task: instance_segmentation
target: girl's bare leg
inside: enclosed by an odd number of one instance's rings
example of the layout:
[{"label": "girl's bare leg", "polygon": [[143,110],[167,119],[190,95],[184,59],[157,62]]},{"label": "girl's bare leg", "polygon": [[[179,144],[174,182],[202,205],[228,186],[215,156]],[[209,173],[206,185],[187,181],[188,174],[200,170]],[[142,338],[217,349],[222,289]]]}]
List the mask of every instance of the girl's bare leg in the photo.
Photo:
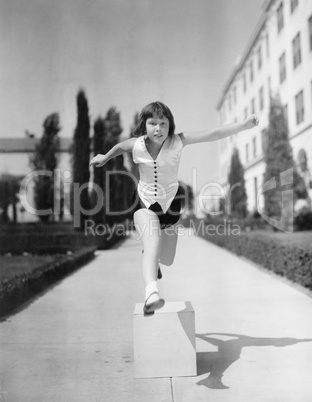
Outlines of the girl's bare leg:
[{"label": "girl's bare leg", "polygon": [[142,274],[145,285],[146,286],[152,282],[157,281],[158,265],[159,256],[160,250],[160,241],[161,237],[159,220],[156,214],[149,210],[145,209],[141,209],[136,211],[134,215],[134,222],[138,235],[142,242],[144,252],[142,255]]},{"label": "girl's bare leg", "polygon": [[145,314],[153,314],[155,310],[163,307],[165,302],[159,295],[157,283],[158,264],[160,248],[160,226],[158,216],[153,212],[146,209],[140,209],[134,213],[134,222],[138,233],[142,242],[144,252],[142,255],[142,274],[145,285],[145,302],[143,310]]},{"label": "girl's bare leg", "polygon": [[177,229],[176,225],[174,225],[170,227],[161,231],[160,250],[160,257],[159,262],[164,265],[169,266],[173,264],[176,252],[177,243],[178,237]]}]

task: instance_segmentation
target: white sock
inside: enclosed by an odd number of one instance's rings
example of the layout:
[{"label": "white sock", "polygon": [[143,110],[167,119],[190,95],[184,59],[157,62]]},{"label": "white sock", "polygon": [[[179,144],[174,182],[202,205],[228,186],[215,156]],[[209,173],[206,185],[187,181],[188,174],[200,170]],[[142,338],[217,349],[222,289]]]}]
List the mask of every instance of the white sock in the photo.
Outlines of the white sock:
[{"label": "white sock", "polygon": [[[154,302],[154,301],[159,299],[159,296],[156,294],[151,295],[153,294],[151,293],[157,292],[158,294],[158,290],[157,281],[151,281],[146,287],[146,295],[145,300],[147,300],[149,298],[148,302],[150,303]],[[150,296],[152,297],[149,297]]]}]

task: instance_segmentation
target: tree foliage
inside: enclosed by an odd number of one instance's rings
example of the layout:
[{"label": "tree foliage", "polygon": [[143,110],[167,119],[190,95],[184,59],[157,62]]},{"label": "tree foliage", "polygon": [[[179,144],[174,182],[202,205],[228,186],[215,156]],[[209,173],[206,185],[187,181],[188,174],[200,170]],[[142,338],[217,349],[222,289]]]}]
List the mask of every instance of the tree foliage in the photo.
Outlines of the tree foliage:
[{"label": "tree foliage", "polygon": [[[34,155],[30,159],[31,164],[36,171],[45,171],[46,173],[38,175],[34,178],[35,185],[34,192],[34,199],[37,211],[40,211],[50,209],[54,210],[54,172],[58,163],[57,153],[59,150],[59,139],[58,134],[61,129],[60,126],[59,116],[57,113],[53,113],[44,120],[43,127],[43,134],[41,140],[36,146]],[[49,214],[39,215],[40,219],[44,221],[48,220],[53,213],[53,212]],[[52,174],[47,174],[48,171]]]},{"label": "tree foliage", "polygon": [[[294,201],[299,198],[307,198],[307,191],[303,180],[298,173],[293,159],[292,149],[289,140],[288,126],[286,117],[279,96],[271,97],[269,115],[269,123],[266,138],[265,156],[266,168],[264,176],[264,184],[274,178],[276,182],[275,188],[264,192],[265,208],[265,212],[267,216],[281,216],[282,206],[282,191],[289,189],[294,190]],[[281,189],[281,173],[293,168],[293,182],[290,187],[285,186]]]},{"label": "tree foliage", "polygon": [[[90,205],[87,185],[89,181],[90,172],[89,171],[90,147],[90,127],[88,103],[86,96],[83,90],[80,90],[77,95],[77,124],[74,132],[73,151],[73,156],[72,160],[73,164],[73,182],[76,187],[86,186],[79,194],[74,191],[72,200],[74,203],[75,208],[79,208],[79,223],[75,222],[75,227],[84,228],[84,223],[87,218],[81,211],[80,209],[89,210]],[[73,197],[77,198],[73,200]]]},{"label": "tree foliage", "polygon": [[[124,159],[123,155],[121,155],[109,161],[104,167],[104,180],[103,184],[105,203],[105,221],[110,224],[114,223],[118,220],[117,215],[111,215],[111,212],[115,213],[124,210],[123,203],[124,196],[123,177],[117,173],[125,170],[124,165]],[[107,112],[104,120],[105,130],[104,153],[106,153],[119,142],[122,131],[120,118],[120,114],[115,107],[111,107]]]},{"label": "tree foliage", "polygon": [[194,212],[194,195],[192,186],[181,181],[179,181],[179,185],[181,196],[180,194],[181,200],[181,206],[184,211],[188,214],[193,214]]},{"label": "tree foliage", "polygon": [[0,222],[5,223],[9,221],[8,210],[9,206],[12,205],[13,213],[13,221],[17,223],[17,210],[16,205],[18,201],[18,194],[20,186],[20,182],[22,181],[23,177],[10,175],[11,174],[2,174],[0,177],[0,207],[2,211],[0,214]]},{"label": "tree foliage", "polygon": [[228,182],[230,187],[228,200],[229,204],[229,211],[232,216],[238,218],[245,218],[247,215],[247,198],[245,184],[244,173],[244,169],[240,159],[238,149],[234,148],[231,160],[230,170],[228,178]]},{"label": "tree foliage", "polygon": [[[93,150],[94,155],[101,154],[105,154],[105,147],[106,131],[105,122],[102,117],[98,117],[94,123]],[[93,182],[101,189],[102,193],[104,192],[105,180],[105,168],[101,167],[102,168],[93,168]],[[95,214],[94,214],[92,218],[96,224],[104,223],[105,219],[104,208],[100,208],[102,209]],[[93,206],[95,206],[96,202],[101,202],[94,191],[92,194],[93,199],[92,202]]]},{"label": "tree foliage", "polygon": [[[137,133],[136,132],[139,120],[139,113],[135,113],[132,126],[131,125],[130,132],[130,138],[136,137],[137,135]],[[131,154],[129,158],[130,171],[133,176],[137,179],[139,179],[139,174],[138,165],[134,163],[132,156]]]}]

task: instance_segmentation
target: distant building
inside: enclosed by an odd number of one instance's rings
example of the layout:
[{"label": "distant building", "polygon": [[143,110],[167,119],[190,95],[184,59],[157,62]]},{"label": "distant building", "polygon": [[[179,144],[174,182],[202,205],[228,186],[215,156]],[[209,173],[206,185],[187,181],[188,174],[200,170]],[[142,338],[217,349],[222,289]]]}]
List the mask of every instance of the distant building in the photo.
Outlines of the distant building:
[{"label": "distant building", "polygon": [[[268,120],[270,94],[279,93],[288,121],[290,143],[293,149],[293,155],[299,171],[305,179],[307,186],[311,189],[312,149],[312,0],[267,0],[263,6],[263,13],[245,49],[225,85],[217,107],[219,115],[220,124],[227,124],[242,120],[254,112],[259,116],[260,124],[250,132],[243,132],[219,142],[220,170],[221,185],[226,186],[233,147],[237,146],[245,171],[245,177],[248,200],[248,210],[253,213],[257,208],[257,191],[262,184],[265,170],[264,154],[265,136]],[[259,203],[263,208],[263,201],[261,197]]]},{"label": "distant building", "polygon": [[[40,139],[27,137],[23,138],[14,138],[0,138],[0,174],[6,173],[20,175],[25,175],[33,170],[29,162],[30,156],[34,153],[36,144],[40,141]],[[71,170],[70,161],[70,149],[72,142],[72,138],[60,138],[59,167],[63,170]]]},{"label": "distant building", "polygon": [[[19,177],[25,177],[33,171],[30,162],[30,156],[34,153],[36,144],[40,141],[40,139],[31,137],[19,138],[14,138],[0,138],[0,177],[3,175],[9,175]],[[70,154],[70,150],[72,142],[72,138],[60,138],[60,150],[58,154],[59,163],[58,164],[59,173],[62,177],[65,172],[71,172]],[[38,221],[37,216],[31,214],[24,211],[21,204],[18,205],[18,221]],[[27,199],[30,205],[34,207],[33,196],[33,181],[30,181],[30,184],[27,188]]]}]

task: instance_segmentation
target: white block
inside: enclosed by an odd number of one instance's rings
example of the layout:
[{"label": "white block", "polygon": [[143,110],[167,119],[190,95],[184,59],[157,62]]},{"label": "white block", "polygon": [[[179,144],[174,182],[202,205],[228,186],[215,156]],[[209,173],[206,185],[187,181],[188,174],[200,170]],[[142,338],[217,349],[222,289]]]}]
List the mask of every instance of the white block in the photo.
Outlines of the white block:
[{"label": "white block", "polygon": [[154,315],[144,316],[143,311],[143,304],[137,303],[135,307],[133,319],[134,339],[134,366],[136,378],[164,377],[187,376],[197,376],[196,354],[195,333],[195,314],[192,306],[190,302],[185,302],[167,302],[163,308],[156,311]]}]

